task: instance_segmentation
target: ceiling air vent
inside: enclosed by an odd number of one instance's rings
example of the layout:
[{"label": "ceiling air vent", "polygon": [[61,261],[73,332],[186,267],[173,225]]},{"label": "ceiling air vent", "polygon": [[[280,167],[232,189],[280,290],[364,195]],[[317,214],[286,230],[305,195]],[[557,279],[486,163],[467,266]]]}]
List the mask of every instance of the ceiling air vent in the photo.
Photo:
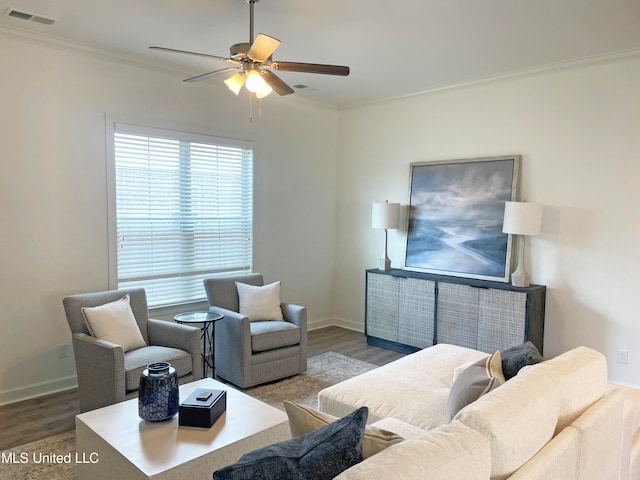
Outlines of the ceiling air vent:
[{"label": "ceiling air vent", "polygon": [[11,7],[5,11],[5,15],[11,17],[22,20],[29,21],[46,25],[52,25],[56,22],[54,19],[13,9]]}]

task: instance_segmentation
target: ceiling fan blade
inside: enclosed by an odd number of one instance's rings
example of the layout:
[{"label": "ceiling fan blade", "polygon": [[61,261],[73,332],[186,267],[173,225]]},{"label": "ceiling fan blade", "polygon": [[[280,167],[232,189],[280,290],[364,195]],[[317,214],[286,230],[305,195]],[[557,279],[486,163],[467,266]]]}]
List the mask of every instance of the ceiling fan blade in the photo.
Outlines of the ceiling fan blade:
[{"label": "ceiling fan blade", "polygon": [[196,82],[208,79],[222,74],[226,72],[231,72],[239,69],[236,67],[229,67],[220,69],[207,73],[193,77],[182,80],[185,82]]},{"label": "ceiling fan blade", "polygon": [[236,63],[236,64],[241,62],[231,58],[218,56],[214,55],[195,52],[174,49],[170,48],[155,46],[150,46],[149,49],[164,51],[174,53],[186,54],[191,55],[214,59],[227,62]]},{"label": "ceiling fan blade", "polygon": [[259,72],[262,77],[271,88],[277,93],[282,96],[285,95],[293,94],[294,90],[282,80],[278,76],[272,72],[268,70],[262,70],[262,68]]},{"label": "ceiling fan blade", "polygon": [[263,62],[269,58],[278,47],[281,42],[277,39],[264,34],[259,34],[253,42],[247,54],[252,60],[259,62]]},{"label": "ceiling fan blade", "polygon": [[273,70],[283,71],[320,74],[344,76],[348,76],[350,72],[350,68],[346,66],[331,65],[308,63],[292,62],[285,62],[279,61],[277,62],[272,62],[270,66]]}]

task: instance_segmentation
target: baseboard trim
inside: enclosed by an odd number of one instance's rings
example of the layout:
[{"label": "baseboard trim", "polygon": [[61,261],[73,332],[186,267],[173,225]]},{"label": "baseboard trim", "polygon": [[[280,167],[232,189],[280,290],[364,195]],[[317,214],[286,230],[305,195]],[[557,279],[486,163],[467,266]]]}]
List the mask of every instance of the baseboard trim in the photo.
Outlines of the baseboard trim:
[{"label": "baseboard trim", "polygon": [[[73,375],[45,382],[38,383],[12,389],[0,391],[0,406],[14,403],[44,396],[76,388],[78,387],[76,375]],[[325,318],[309,321],[308,326],[309,331],[328,327],[335,326],[359,332],[365,332],[361,322],[338,318]]]},{"label": "baseboard trim", "polygon": [[310,321],[309,320],[307,328],[310,331],[328,327],[335,326],[363,333],[364,329],[361,322],[338,318],[324,318],[326,319],[321,319]]},{"label": "baseboard trim", "polygon": [[0,405],[5,405],[40,397],[64,391],[73,389],[78,387],[76,375],[65,377],[45,382],[42,382],[0,392]]}]

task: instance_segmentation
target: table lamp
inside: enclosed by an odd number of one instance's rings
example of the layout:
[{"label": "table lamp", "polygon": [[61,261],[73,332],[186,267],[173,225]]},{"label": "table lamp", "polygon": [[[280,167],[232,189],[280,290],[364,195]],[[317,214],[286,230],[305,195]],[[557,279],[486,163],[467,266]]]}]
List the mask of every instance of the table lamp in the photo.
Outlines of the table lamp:
[{"label": "table lamp", "polygon": [[379,202],[373,203],[372,212],[372,220],[371,224],[372,228],[381,229],[385,229],[384,246],[383,256],[379,259],[378,270],[390,270],[390,260],[387,254],[387,231],[390,229],[397,229],[399,226],[399,218],[400,204],[396,203],[390,203],[387,201],[383,203]]},{"label": "table lamp", "polygon": [[529,286],[529,280],[524,265],[525,236],[539,236],[540,230],[543,206],[535,203],[521,202],[506,202],[505,209],[503,227],[503,233],[518,235],[522,237],[520,241],[518,262],[516,270],[511,275],[511,282],[513,286],[520,287],[525,287]]}]

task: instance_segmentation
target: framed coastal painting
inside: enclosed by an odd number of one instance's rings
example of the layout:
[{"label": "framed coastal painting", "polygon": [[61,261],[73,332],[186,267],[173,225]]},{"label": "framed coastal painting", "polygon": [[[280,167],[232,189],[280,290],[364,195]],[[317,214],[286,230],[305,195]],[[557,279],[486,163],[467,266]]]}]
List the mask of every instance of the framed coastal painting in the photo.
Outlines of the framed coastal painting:
[{"label": "framed coastal painting", "polygon": [[502,233],[505,202],[518,200],[518,183],[521,157],[517,155],[496,157],[415,163],[411,164],[408,230],[404,269],[447,275],[508,282],[511,264],[511,236]]}]

